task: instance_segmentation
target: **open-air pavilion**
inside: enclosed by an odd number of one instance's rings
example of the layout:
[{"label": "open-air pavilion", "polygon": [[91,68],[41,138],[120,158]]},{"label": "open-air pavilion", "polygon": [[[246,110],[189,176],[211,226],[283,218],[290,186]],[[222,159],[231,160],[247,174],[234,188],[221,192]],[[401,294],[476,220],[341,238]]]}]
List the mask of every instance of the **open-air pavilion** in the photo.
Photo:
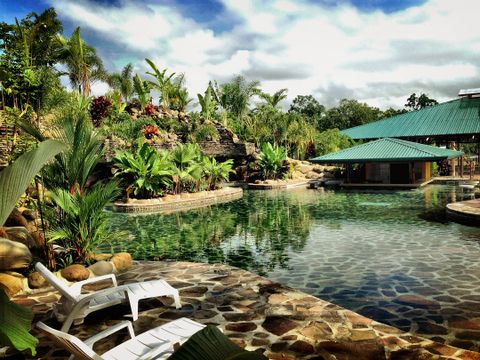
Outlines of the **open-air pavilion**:
[{"label": "open-air pavilion", "polygon": [[[471,144],[474,149],[469,151],[480,155],[480,88],[471,90],[460,90],[460,98],[422,109],[401,114],[374,122],[343,130],[341,133],[355,140],[363,140],[368,141],[383,138],[394,138],[446,147],[452,149],[460,150],[460,144]],[[452,160],[452,175],[463,174],[464,163],[462,157],[459,164]],[[458,164],[458,171],[455,170]]]},{"label": "open-air pavilion", "polygon": [[384,138],[311,159],[312,162],[323,164],[345,164],[345,180],[342,186],[353,187],[386,187],[415,188],[426,184],[432,180],[434,163],[463,156],[463,152],[441,148],[399,139]]}]

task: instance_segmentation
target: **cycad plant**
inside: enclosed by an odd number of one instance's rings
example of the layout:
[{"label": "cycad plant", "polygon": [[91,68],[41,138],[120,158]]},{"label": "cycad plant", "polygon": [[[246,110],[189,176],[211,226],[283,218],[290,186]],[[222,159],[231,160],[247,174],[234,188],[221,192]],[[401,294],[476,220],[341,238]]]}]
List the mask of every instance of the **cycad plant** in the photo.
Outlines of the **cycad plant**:
[{"label": "cycad plant", "polygon": [[203,159],[202,164],[204,177],[206,178],[207,190],[214,190],[218,188],[221,181],[228,181],[230,173],[236,173],[232,168],[233,164],[233,160],[230,159],[223,162],[217,162],[215,158],[210,158],[206,156]]},{"label": "cycad plant", "polygon": [[58,189],[52,192],[51,196],[59,210],[54,221],[52,228],[48,231],[49,241],[58,243],[66,249],[68,254],[72,256],[73,260],[76,262],[84,263],[88,261],[91,254],[99,245],[120,235],[108,228],[109,213],[104,211],[105,206],[121,194],[117,182],[110,182],[105,184],[99,182],[91,188],[87,194],[83,194],[78,191],[71,192],[64,189]]},{"label": "cycad plant", "polygon": [[173,174],[172,166],[168,158],[168,154],[164,153],[159,153],[148,144],[144,143],[142,147],[134,153],[127,151],[117,151],[113,161],[114,165],[117,169],[115,175],[121,177],[127,184],[127,200],[132,191],[134,196],[140,198],[150,198],[162,195],[164,190],[170,185]]},{"label": "cycad plant", "polygon": [[262,175],[264,179],[277,179],[281,174],[283,163],[286,159],[286,152],[284,148],[280,146],[274,145],[273,147],[271,143],[264,143],[262,146],[257,163],[261,171]]}]

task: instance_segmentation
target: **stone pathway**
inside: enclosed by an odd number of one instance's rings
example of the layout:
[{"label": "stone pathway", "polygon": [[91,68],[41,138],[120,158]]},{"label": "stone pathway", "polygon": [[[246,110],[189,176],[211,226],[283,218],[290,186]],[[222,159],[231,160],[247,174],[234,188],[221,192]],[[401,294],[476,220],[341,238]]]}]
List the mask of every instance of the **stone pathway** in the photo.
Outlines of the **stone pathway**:
[{"label": "stone pathway", "polygon": [[[136,262],[128,271],[118,276],[119,283],[124,283],[161,278],[165,279],[173,286],[179,289],[183,306],[179,311],[170,306],[172,301],[168,298],[145,300],[140,303],[140,318],[133,324],[137,334],[174,319],[184,316],[205,324],[218,325],[230,339],[249,350],[261,351],[271,359],[322,359],[326,360],[371,359],[480,359],[480,354],[430,341],[369,319],[335,305],[237,268],[219,264],[214,265],[182,262]],[[125,304],[89,315],[83,325],[75,326],[69,331],[74,335],[84,339],[129,316],[129,308]],[[59,298],[58,293],[49,288],[29,295],[17,296],[14,300],[18,303],[32,308],[36,315],[36,321],[42,320],[58,328],[59,324],[50,317],[52,304]],[[40,338],[37,359],[68,359],[67,352],[58,348],[46,337],[34,330],[34,334]],[[100,353],[128,338],[127,332],[119,332],[96,345],[95,350]]]}]

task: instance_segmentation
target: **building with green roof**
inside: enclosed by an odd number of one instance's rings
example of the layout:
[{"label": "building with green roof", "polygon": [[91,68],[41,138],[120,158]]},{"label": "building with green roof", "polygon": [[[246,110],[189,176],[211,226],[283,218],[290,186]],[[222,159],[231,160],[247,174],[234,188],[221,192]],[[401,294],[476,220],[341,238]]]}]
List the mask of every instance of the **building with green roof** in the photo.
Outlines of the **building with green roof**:
[{"label": "building with green roof", "polygon": [[480,134],[480,98],[461,97],[461,98],[418,110],[405,113],[377,121],[347,129],[341,131],[342,134],[350,137],[356,140],[368,140],[388,137],[393,138],[400,138],[418,141],[434,141],[438,143],[455,142],[478,142]]},{"label": "building with green roof", "polygon": [[431,179],[433,163],[463,156],[462,152],[413,142],[399,139],[387,138],[382,138],[333,153],[310,159],[312,162],[324,164],[346,164],[346,177],[344,185],[367,186],[377,186],[394,185],[400,187],[417,187],[426,183]]}]

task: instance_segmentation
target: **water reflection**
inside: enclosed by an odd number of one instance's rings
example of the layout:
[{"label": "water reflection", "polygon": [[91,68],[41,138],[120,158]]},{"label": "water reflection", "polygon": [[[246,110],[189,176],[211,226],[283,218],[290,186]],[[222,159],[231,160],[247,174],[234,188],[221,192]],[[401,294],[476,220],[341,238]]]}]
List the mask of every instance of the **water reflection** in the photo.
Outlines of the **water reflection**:
[{"label": "water reflection", "polygon": [[115,214],[111,225],[130,233],[129,237],[102,249],[106,251],[130,251],[136,259],[165,259],[208,262],[213,263],[222,262],[264,274],[277,266],[288,267],[287,248],[297,252],[303,249],[309,236],[311,216],[305,204],[312,203],[312,195],[306,192],[270,192],[263,193],[247,193],[243,199],[227,204],[167,215],[146,215],[134,216],[122,214]]}]

